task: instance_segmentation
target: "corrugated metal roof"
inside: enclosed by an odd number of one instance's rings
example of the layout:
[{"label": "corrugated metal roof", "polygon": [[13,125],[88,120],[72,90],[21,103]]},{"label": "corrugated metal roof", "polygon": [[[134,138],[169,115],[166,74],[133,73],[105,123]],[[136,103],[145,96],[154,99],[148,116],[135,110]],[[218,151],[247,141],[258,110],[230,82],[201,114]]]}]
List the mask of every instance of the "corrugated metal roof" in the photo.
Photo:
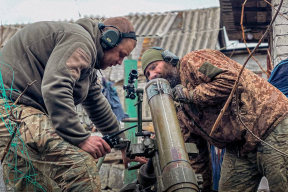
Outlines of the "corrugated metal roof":
[{"label": "corrugated metal roof", "polygon": [[186,54],[194,50],[208,48],[215,49],[218,39],[218,35],[220,28],[220,8],[218,7],[216,8],[212,8],[192,10],[170,12],[159,14],[135,15],[130,15],[126,17],[132,22],[136,30],[136,34],[139,36],[138,39],[147,38],[152,38],[159,39],[158,41],[156,40],[152,46],[160,46],[171,51],[180,57],[182,57]]}]

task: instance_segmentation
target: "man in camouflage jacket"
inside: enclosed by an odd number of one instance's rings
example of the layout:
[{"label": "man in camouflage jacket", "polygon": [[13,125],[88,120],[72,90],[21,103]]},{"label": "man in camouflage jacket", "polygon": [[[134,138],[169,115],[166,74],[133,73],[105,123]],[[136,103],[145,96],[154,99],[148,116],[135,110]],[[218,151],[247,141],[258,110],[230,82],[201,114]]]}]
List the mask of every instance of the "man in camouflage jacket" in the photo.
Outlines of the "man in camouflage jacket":
[{"label": "man in camouflage jacket", "polygon": [[211,132],[212,127],[229,96],[242,66],[218,51],[212,50],[204,50],[194,51],[184,56],[179,62],[176,67],[172,66],[170,62],[165,62],[162,55],[163,50],[152,48],[146,51],[142,57],[142,68],[144,73],[148,80],[156,78],[164,78],[168,80],[173,90],[174,99],[178,101],[176,104],[177,115],[185,142],[195,142],[200,152],[196,159],[191,159],[191,164],[195,171],[203,175],[204,183],[204,191],[212,191],[211,163],[207,141],[217,147],[226,149],[220,177],[219,191],[256,191],[263,175],[267,177],[271,191],[288,191],[288,166],[287,157],[260,142],[259,138],[280,150],[287,153],[288,149],[287,141],[288,139],[288,119],[286,118],[288,111],[288,100],[281,92],[262,78],[245,68],[240,79],[239,85],[229,105],[216,129]]},{"label": "man in camouflage jacket", "polygon": [[[97,79],[97,70],[117,65],[121,65],[124,58],[130,54],[136,45],[136,37],[122,38],[119,32],[134,34],[134,28],[130,21],[121,17],[107,19],[103,23],[107,25],[112,25],[116,28],[98,26],[98,21],[90,19],[80,19],[74,23],[62,22],[40,22],[28,25],[15,34],[0,51],[1,71],[1,86],[0,112],[2,121],[0,123],[0,158],[3,157],[15,126],[18,128],[17,133],[2,164],[4,173],[4,180],[18,191],[100,191],[100,179],[95,160],[110,152],[111,148],[101,137],[93,136],[81,125],[75,106],[81,103],[92,121],[102,134],[112,134],[119,131],[119,124],[107,100],[101,92],[101,87]],[[118,33],[121,41],[117,42],[116,46],[109,49],[103,45],[102,34],[108,30],[113,30]],[[125,156],[125,149],[122,148],[124,164],[129,160]],[[36,81],[23,93],[28,83],[32,83],[35,79]],[[20,99],[16,105],[12,103],[17,100],[22,92]],[[143,164],[147,160],[139,159]],[[121,137],[125,137],[122,133]]]}]

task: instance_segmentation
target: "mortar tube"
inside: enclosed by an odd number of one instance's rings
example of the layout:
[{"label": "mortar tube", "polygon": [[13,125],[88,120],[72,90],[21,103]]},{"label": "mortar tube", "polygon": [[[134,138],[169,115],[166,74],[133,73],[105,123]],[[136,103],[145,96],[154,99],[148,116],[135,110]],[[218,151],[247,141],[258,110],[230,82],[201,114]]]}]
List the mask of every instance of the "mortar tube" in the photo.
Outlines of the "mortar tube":
[{"label": "mortar tube", "polygon": [[160,78],[158,78],[151,81],[147,84],[145,89],[147,94],[150,109],[154,127],[159,155],[161,175],[163,185],[161,190],[170,192],[171,191],[192,192],[199,191],[197,184],[196,176],[189,162],[188,154],[187,153],[177,117],[172,96],[172,92],[169,84],[167,80]]}]

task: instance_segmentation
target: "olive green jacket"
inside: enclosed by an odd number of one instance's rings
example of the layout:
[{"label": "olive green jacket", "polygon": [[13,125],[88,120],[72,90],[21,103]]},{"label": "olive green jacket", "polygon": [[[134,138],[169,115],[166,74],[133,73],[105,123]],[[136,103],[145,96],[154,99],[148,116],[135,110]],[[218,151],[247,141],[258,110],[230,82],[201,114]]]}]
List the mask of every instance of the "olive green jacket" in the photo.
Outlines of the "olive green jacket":
[{"label": "olive green jacket", "polygon": [[[97,82],[96,68],[98,68],[104,53],[99,41],[101,34],[98,28],[98,22],[90,19],[80,19],[76,23],[56,22],[40,22],[28,25],[15,34],[1,50],[0,60],[2,69],[1,70],[4,85],[6,89],[6,94],[10,99],[15,100],[30,82],[36,81],[33,85],[29,87],[20,100],[20,104],[34,107],[48,114],[58,134],[72,144],[77,145],[89,137],[90,133],[85,130],[81,124],[74,106],[81,103],[92,121],[103,134],[110,134],[119,130],[119,125],[116,118],[111,109],[110,105],[101,92],[101,87]],[[123,133],[120,137],[124,137]]]}]

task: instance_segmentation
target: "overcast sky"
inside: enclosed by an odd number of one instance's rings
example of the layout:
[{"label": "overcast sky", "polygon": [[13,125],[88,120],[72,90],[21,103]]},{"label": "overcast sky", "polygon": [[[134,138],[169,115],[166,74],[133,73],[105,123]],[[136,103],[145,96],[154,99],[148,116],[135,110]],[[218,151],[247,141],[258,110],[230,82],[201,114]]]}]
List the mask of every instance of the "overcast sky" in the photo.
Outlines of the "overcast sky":
[{"label": "overcast sky", "polygon": [[146,13],[167,12],[165,11],[179,10],[196,9],[212,7],[219,7],[219,0],[0,0],[0,21],[2,25],[13,24],[31,23],[39,21],[52,20],[76,20],[85,16],[90,16],[91,15],[104,17],[121,16],[139,13],[141,14]]}]

